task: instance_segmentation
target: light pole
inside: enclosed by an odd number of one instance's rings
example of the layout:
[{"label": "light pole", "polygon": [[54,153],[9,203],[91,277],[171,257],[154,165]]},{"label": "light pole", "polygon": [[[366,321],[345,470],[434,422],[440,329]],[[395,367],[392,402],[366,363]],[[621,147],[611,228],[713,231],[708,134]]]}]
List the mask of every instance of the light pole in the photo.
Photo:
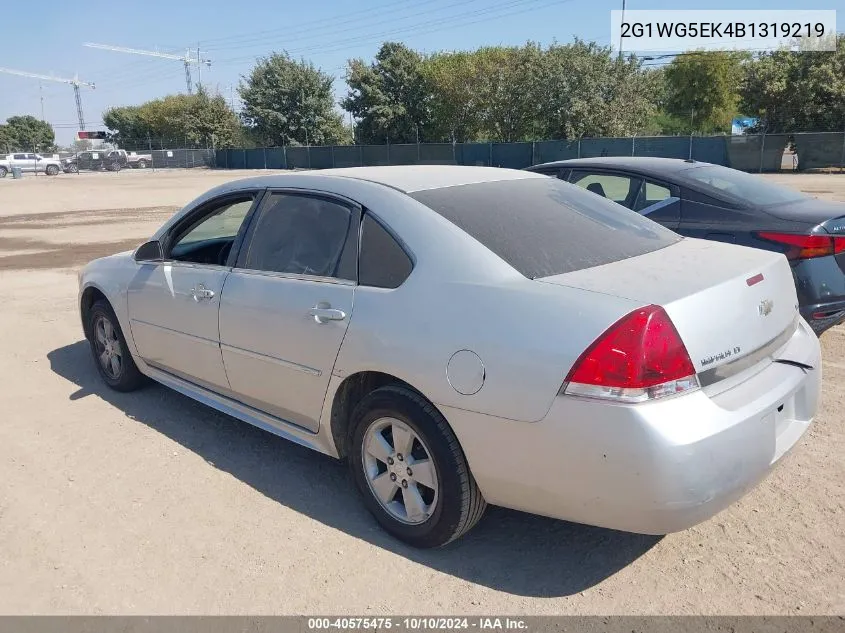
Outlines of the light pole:
[{"label": "light pole", "polygon": [[624,25],[626,4],[626,0],[622,0],[622,11],[620,29],[620,38],[619,55],[619,59],[622,60],[623,58],[623,39],[622,34],[623,30],[622,25],[623,23]]}]

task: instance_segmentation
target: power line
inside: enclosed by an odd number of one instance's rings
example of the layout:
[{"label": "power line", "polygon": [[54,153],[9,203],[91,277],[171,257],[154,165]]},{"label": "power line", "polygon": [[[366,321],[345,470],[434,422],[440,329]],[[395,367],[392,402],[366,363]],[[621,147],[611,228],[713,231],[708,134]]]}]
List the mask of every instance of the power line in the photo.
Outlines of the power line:
[{"label": "power line", "polygon": [[[536,6],[529,6],[520,10],[503,13],[475,20],[459,20],[464,18],[493,13],[505,9],[525,5],[531,5],[541,0],[510,0],[496,6],[449,16],[433,21],[428,21],[423,25],[416,24],[380,32],[365,34],[359,37],[347,39],[335,46],[315,45],[289,50],[288,53],[300,53],[318,50],[323,53],[348,49],[349,45],[358,43],[362,44],[380,40],[386,36],[408,33],[412,33],[416,35],[455,28],[503,18],[555,5],[573,1],[574,0],[556,0]],[[216,65],[229,65],[256,59],[256,54],[219,60]],[[332,35],[331,32],[324,35]]]},{"label": "power line", "polygon": [[[416,17],[430,15],[458,7],[479,2],[479,0],[462,0],[439,7],[431,8],[402,15],[393,15],[382,20],[372,21],[372,11],[367,11],[359,18],[348,20],[344,20],[341,24],[345,25],[351,22],[367,21],[366,27],[376,26],[382,24],[390,24]],[[303,29],[297,27],[294,35],[285,35],[284,40],[286,44],[292,42],[313,40],[317,38],[359,30],[361,26],[356,26],[337,29],[330,28],[327,32],[324,25]],[[213,50],[231,50],[247,48],[263,43],[278,40],[278,35],[271,36],[251,37],[237,43],[213,47]]]},{"label": "power line", "polygon": [[[232,35],[215,38],[209,38],[205,40],[206,45],[216,50],[214,44],[222,42],[233,42],[252,39],[257,37],[270,36],[270,34],[289,34],[292,28],[301,32],[303,27],[308,27],[311,25],[325,25],[325,19],[313,19],[298,24],[288,25],[281,27]],[[363,18],[354,18],[351,20],[345,19],[352,16],[360,15],[364,18],[372,16],[373,12],[380,12],[390,7],[409,4],[407,1],[401,0],[398,2],[390,2],[385,4],[367,8],[366,10],[357,10],[346,13],[333,15],[332,20],[336,22],[341,21],[347,22],[352,21],[356,21]]]}]

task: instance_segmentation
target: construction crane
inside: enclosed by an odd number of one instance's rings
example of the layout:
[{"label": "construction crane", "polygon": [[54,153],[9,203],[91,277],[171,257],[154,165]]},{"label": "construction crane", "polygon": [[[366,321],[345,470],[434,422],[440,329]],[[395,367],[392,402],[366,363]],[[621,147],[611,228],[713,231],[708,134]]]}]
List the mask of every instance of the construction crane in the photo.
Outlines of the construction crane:
[{"label": "construction crane", "polygon": [[187,49],[186,54],[182,55],[123,47],[93,43],[85,43],[84,46],[92,48],[132,54],[149,56],[180,61],[184,64],[186,84],[188,94],[192,94],[191,64],[197,64],[199,76],[201,82],[201,68],[203,63],[210,68],[212,61],[201,57],[199,49],[196,50],[196,56],[193,56],[191,49]]},{"label": "construction crane", "polygon": [[50,81],[54,81],[69,84],[73,86],[80,130],[84,130],[85,126],[80,91],[80,85],[94,89],[96,84],[82,81],[75,75],[73,79],[58,78],[53,76],[33,73],[0,67],[0,72],[20,76]]}]

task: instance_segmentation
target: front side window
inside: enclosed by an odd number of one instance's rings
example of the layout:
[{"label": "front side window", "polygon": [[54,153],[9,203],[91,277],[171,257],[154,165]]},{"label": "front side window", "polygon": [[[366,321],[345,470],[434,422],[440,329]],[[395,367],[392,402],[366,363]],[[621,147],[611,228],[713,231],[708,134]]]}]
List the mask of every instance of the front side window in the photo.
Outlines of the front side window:
[{"label": "front side window", "polygon": [[597,195],[599,195],[631,209],[633,202],[642,183],[641,179],[629,176],[599,172],[592,173],[580,170],[573,170],[569,181]]},{"label": "front side window", "polygon": [[15,159],[13,160],[24,160],[26,159],[26,155],[24,154],[14,154],[13,158]]},{"label": "front side window", "polygon": [[266,200],[256,220],[243,268],[271,272],[316,276],[349,278],[349,274],[341,270],[341,257],[347,242],[353,210],[338,201],[313,196],[285,193],[274,193]]},{"label": "front side window", "polygon": [[235,239],[253,202],[255,194],[250,193],[241,197],[229,198],[224,202],[212,206],[210,210],[198,220],[181,229],[177,235],[170,251],[170,259],[188,262],[225,265]]}]

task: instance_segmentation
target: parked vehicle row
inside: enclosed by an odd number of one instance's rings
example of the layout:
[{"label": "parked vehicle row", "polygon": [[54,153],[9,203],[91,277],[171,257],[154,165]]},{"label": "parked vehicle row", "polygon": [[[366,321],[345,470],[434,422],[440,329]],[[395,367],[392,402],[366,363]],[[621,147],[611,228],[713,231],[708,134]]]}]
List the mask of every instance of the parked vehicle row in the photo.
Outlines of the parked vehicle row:
[{"label": "parked vehicle row", "polygon": [[128,167],[144,169],[152,165],[152,156],[148,154],[129,153],[121,149],[100,151],[89,151],[81,152],[63,160],[62,167],[66,173],[75,173],[81,170],[99,170],[116,171]]},{"label": "parked vehicle row", "polygon": [[[820,342],[800,313],[790,262],[779,252],[683,237],[640,214],[564,181],[525,171],[453,166],[414,166],[341,169],[249,178],[218,186],[187,205],[136,250],[91,261],[79,274],[79,306],[83,329],[102,380],[114,390],[129,391],[152,379],[237,418],[325,454],[344,459],[368,509],[388,532],[417,547],[440,546],[462,535],[480,519],[488,503],[563,519],[628,531],[657,534],[685,529],[714,515],[753,488],[802,437],[816,414],[821,383]],[[660,191],[645,190],[646,210]],[[599,181],[607,195],[611,181]]]},{"label": "parked vehicle row", "polygon": [[62,171],[66,173],[75,173],[81,170],[99,170],[116,171],[128,167],[142,169],[152,166],[152,155],[126,151],[121,149],[97,151],[84,151],[63,159],[46,158],[37,153],[15,153],[0,157],[0,178],[5,177],[14,168],[18,168],[24,173],[44,173],[48,175],[56,175]]},{"label": "parked vehicle row", "polygon": [[743,245],[784,254],[788,260],[795,282],[801,313],[818,335],[845,321],[845,203],[820,200],[740,171],[717,165],[675,159],[636,157],[607,157],[569,160],[534,166],[527,170],[560,178],[635,211],[684,236]]},{"label": "parked vehicle row", "polygon": [[47,158],[35,153],[14,153],[0,157],[0,178],[3,178],[15,168],[19,169],[24,173],[42,173],[53,176],[59,173],[62,167],[60,161],[56,159]]}]

